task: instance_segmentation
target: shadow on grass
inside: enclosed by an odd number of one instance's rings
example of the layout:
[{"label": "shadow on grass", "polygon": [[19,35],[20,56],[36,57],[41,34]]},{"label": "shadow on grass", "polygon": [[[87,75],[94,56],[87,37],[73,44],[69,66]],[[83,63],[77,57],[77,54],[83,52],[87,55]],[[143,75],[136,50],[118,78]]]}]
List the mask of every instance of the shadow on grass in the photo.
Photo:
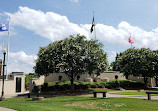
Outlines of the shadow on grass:
[{"label": "shadow on grass", "polygon": [[72,99],[59,101],[57,102],[75,102],[84,101],[88,101],[101,100],[107,100],[111,98],[96,98],[92,97],[88,97],[85,99],[86,98],[78,100],[74,99],[70,100]]},{"label": "shadow on grass", "polygon": [[[107,100],[112,98],[101,98],[87,97],[82,97],[77,99],[75,98],[70,98],[66,100],[60,100],[60,96],[59,99],[57,96],[58,100],[54,102],[76,102],[89,101],[93,101],[97,100],[95,101],[100,100]],[[55,101],[53,99],[57,97],[45,97],[45,100],[35,100],[40,102],[41,101],[51,101],[49,100]],[[33,101],[32,98],[28,98],[28,99],[25,100],[27,101],[31,101],[29,102]],[[69,97],[71,97],[70,95]],[[65,97],[66,97],[66,96],[65,95]]]}]

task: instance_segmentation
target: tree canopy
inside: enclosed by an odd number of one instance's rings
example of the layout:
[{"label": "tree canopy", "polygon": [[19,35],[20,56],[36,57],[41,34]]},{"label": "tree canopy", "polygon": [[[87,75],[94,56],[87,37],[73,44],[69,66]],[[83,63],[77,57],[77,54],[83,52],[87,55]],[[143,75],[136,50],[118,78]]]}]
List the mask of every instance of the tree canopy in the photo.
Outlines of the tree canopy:
[{"label": "tree canopy", "polygon": [[133,75],[135,76],[144,77],[144,82],[146,85],[147,87],[147,81],[149,77],[154,77],[157,73],[158,58],[158,54],[156,52],[149,49],[144,48],[138,49],[131,48],[117,55],[115,62],[113,63],[113,67],[117,70],[119,70],[124,73],[125,76]]},{"label": "tree canopy", "polygon": [[103,46],[102,44],[95,40],[87,40],[85,36],[78,35],[75,37],[71,35],[70,37],[63,40],[57,41],[54,42],[45,47],[40,47],[40,49],[38,53],[38,58],[36,61],[36,66],[34,67],[35,71],[38,75],[48,75],[54,73],[62,72],[66,74],[70,80],[71,82],[71,89],[73,92],[74,88],[74,84],[73,83],[75,78],[79,75],[87,73],[90,74],[95,73],[98,75],[102,72],[106,70],[108,63],[107,59],[107,55],[102,48]]}]

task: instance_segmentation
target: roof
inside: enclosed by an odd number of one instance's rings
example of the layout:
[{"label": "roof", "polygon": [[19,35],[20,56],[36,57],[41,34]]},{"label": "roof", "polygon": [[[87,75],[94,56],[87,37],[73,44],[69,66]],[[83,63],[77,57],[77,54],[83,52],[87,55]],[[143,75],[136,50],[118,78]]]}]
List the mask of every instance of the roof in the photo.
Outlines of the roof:
[{"label": "roof", "polygon": [[120,71],[105,71],[102,73],[120,73]]},{"label": "roof", "polygon": [[8,75],[16,75],[14,74],[19,75],[23,75],[25,73],[23,72],[13,72]]}]

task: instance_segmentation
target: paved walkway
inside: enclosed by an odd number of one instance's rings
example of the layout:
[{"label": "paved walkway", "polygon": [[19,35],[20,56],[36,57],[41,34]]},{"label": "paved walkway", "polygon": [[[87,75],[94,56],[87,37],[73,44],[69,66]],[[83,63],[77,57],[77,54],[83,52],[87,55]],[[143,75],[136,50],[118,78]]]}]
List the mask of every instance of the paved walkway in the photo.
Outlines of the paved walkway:
[{"label": "paved walkway", "polygon": [[[148,99],[147,96],[148,95],[125,95],[111,94],[107,94],[107,97],[114,98],[133,98],[144,99]],[[158,100],[158,96],[151,96],[151,100]],[[101,95],[100,94],[100,96],[101,96]]]},{"label": "paved walkway", "polygon": [[0,111],[16,111],[16,110],[5,108],[0,107]]},{"label": "paved walkway", "polygon": [[[147,98],[148,100],[147,95],[125,95],[111,94],[108,93],[106,94],[107,98],[132,98],[145,99],[147,100]],[[151,96],[151,100],[158,100],[158,96]],[[98,92],[97,97],[101,98],[103,96],[101,95],[103,94],[99,93]],[[90,94],[86,95],[80,95],[82,96],[86,96],[93,97],[93,94]]]}]

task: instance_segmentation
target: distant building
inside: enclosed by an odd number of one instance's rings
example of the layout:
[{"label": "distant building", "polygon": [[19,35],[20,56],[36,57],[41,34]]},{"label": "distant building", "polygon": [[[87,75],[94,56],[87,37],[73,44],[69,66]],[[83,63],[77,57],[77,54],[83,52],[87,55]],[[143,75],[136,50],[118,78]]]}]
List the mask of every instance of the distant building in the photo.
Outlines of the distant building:
[{"label": "distant building", "polygon": [[[103,81],[107,82],[111,80],[116,80],[116,76],[117,76],[117,80],[127,80],[125,76],[124,77],[123,73],[121,73],[118,71],[106,71],[102,73],[98,76],[97,76],[94,74],[90,75],[88,74],[84,74],[80,76],[75,78],[75,81],[83,81],[90,82],[97,81],[95,82]],[[30,80],[29,89],[31,90],[29,90],[31,93],[34,87],[35,86],[39,86],[43,84],[45,82],[60,81],[69,81],[68,76],[66,74],[62,73],[53,73],[55,74],[51,74],[48,76],[42,76],[38,78],[31,78]],[[151,87],[155,88],[153,87],[158,87],[158,79],[153,78],[149,78],[148,81],[148,82],[151,86]],[[136,77],[131,75],[131,76],[128,77],[128,80],[131,80],[139,82],[144,83],[143,78],[141,77]]]},{"label": "distant building", "polygon": [[[118,80],[126,80],[125,76],[123,76],[123,73],[118,72],[120,71],[105,71],[105,72],[100,74],[100,76],[96,76],[95,74],[90,75],[88,74],[84,74],[79,76],[75,78],[75,81],[81,81],[90,82],[97,81],[95,82],[103,81],[108,82],[110,80],[116,80],[115,78],[116,74],[118,76]],[[29,84],[29,92],[33,92],[32,91],[34,88],[34,86],[39,86],[40,88],[40,84],[41,85],[45,82],[60,81],[69,81],[69,80],[68,76],[64,73],[53,73],[55,74],[51,74],[48,76],[41,76],[38,78],[31,78]]]},{"label": "distant building", "polygon": [[[104,81],[115,80],[115,75],[119,76],[118,77],[118,80],[126,80],[125,75],[124,77],[123,73],[121,73],[118,71],[106,71],[102,73],[98,76],[94,75],[96,74],[88,75],[90,74],[85,74],[81,75],[79,79],[77,80],[77,76],[75,80],[75,81],[89,81],[90,79],[90,77],[92,81],[90,82],[97,81]],[[44,81],[47,82],[55,81],[59,81],[59,76],[63,76],[62,77],[61,81],[67,81],[69,80],[67,76],[68,75],[66,75],[63,73],[54,73],[56,74],[51,74],[48,76],[46,76]]]}]

